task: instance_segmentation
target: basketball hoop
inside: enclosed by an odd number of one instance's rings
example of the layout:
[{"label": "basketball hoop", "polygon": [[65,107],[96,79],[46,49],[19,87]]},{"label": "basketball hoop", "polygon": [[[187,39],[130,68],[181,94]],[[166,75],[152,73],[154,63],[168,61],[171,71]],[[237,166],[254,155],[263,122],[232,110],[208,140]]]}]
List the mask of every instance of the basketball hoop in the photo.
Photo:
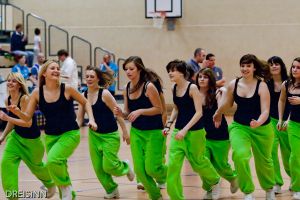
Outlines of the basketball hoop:
[{"label": "basketball hoop", "polygon": [[163,12],[159,12],[153,13],[153,27],[155,28],[162,29],[164,21],[166,17],[166,12],[162,11]]}]

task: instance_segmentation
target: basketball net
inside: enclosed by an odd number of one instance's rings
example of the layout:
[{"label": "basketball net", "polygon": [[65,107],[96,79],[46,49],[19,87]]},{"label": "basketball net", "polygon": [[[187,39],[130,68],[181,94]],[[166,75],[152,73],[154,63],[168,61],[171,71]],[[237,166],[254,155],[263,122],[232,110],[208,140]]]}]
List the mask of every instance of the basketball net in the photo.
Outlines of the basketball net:
[{"label": "basketball net", "polygon": [[164,21],[166,17],[166,12],[162,11],[163,12],[158,12],[154,13],[153,18],[153,27],[155,28],[162,29]]}]

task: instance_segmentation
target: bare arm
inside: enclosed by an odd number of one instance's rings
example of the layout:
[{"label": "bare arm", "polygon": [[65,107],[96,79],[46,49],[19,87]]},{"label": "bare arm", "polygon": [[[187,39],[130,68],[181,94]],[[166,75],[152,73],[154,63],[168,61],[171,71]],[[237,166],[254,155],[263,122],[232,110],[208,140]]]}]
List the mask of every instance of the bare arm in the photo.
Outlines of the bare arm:
[{"label": "bare arm", "polygon": [[261,82],[259,89],[260,102],[261,106],[261,113],[258,119],[257,120],[259,126],[266,122],[269,116],[270,106],[270,95],[269,90],[266,83],[265,82]]},{"label": "bare arm", "polygon": [[167,119],[167,110],[165,101],[164,94],[162,93],[160,93],[160,98],[162,106],[162,117],[163,125],[166,125]]},{"label": "bare arm", "polygon": [[83,106],[80,104],[79,104],[77,116],[76,120],[78,124],[79,127],[83,126],[81,125],[83,124],[85,111]]},{"label": "bare arm", "polygon": [[[107,89],[103,90],[102,97],[103,102],[109,107],[112,112],[113,112],[115,107],[117,107],[117,103],[115,99]],[[120,126],[122,130],[123,136],[123,141],[126,141],[127,144],[129,144],[129,135],[126,127],[125,122],[123,118],[119,116],[117,116],[117,120],[120,125]]]},{"label": "bare arm", "polygon": [[225,113],[225,111],[232,107],[234,102],[233,93],[235,81],[234,79],[233,81],[231,81],[227,88],[223,90],[221,99],[220,100],[218,110],[217,109],[216,113],[223,114]]},{"label": "bare arm", "polygon": [[93,130],[97,130],[97,126],[95,122],[93,114],[91,105],[90,104],[85,97],[81,95],[78,91],[73,88],[69,86],[66,86],[66,95],[70,97],[68,98],[73,98],[73,99],[81,104],[86,112],[89,118],[89,125]]},{"label": "bare arm", "polygon": [[278,108],[279,122],[282,123],[283,117],[284,112],[286,103],[287,95],[286,95],[287,93],[285,85],[285,82],[283,82],[281,87],[281,91],[278,103]]},{"label": "bare arm", "polygon": [[162,114],[162,103],[161,103],[159,94],[155,86],[151,83],[150,82],[147,86],[146,93],[146,97],[147,95],[150,101],[153,106],[153,107],[145,109],[141,109],[141,114],[147,116],[151,116],[159,114]]},{"label": "bare arm", "polygon": [[216,86],[219,87],[223,87],[224,86],[226,82],[224,77],[220,80],[216,81]]}]

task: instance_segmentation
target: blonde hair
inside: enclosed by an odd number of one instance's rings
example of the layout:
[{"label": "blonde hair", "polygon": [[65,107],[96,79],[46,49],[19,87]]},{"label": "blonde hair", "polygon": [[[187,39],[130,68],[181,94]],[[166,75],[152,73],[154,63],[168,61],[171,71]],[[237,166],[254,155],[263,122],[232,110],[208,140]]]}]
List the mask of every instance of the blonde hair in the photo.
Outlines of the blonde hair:
[{"label": "blonde hair", "polygon": [[24,78],[22,74],[18,72],[12,72],[8,74],[7,79],[11,78],[16,80],[20,85],[21,86],[20,91],[21,93],[25,95],[29,95],[28,88],[28,87]]},{"label": "blonde hair", "polygon": [[50,64],[55,63],[58,65],[59,65],[57,61],[53,60],[47,60],[42,66],[38,75],[39,88],[40,87],[44,85],[45,85],[45,77],[43,75],[46,71],[48,68]]}]

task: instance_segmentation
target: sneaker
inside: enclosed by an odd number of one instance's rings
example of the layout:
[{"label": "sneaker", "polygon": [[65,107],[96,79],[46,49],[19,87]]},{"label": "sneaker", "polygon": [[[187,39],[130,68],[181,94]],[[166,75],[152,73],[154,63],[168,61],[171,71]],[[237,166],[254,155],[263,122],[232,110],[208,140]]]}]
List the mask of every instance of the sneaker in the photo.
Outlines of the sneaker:
[{"label": "sneaker", "polygon": [[253,193],[249,193],[251,194],[245,194],[244,199],[245,200],[255,200],[254,196],[253,198]]},{"label": "sneaker", "polygon": [[212,190],[211,191],[212,195],[212,199],[214,200],[219,199],[220,193],[220,188],[221,190],[220,185],[220,179],[219,182],[216,184],[212,186]]},{"label": "sneaker", "polygon": [[298,200],[300,200],[300,192],[294,192],[293,197],[293,199]]},{"label": "sneaker", "polygon": [[62,200],[72,200],[72,186],[70,185],[66,186],[61,186],[60,188],[61,192],[61,196]]},{"label": "sneaker", "polygon": [[120,197],[119,192],[117,187],[113,192],[108,194],[104,195],[104,199],[119,199]]},{"label": "sneaker", "polygon": [[142,183],[137,183],[137,189],[140,190],[145,190],[144,185],[143,187]]},{"label": "sneaker", "polygon": [[212,200],[212,191],[207,191],[203,198],[205,200]]},{"label": "sneaker", "polygon": [[269,189],[271,190],[266,191],[266,200],[275,200],[276,198],[275,199],[275,194],[273,189]]},{"label": "sneaker", "polygon": [[47,196],[45,197],[50,198],[51,198],[55,195],[56,191],[56,186],[52,186],[52,187],[47,188]]},{"label": "sneaker", "polygon": [[275,186],[274,184],[273,190],[276,196],[276,194],[281,194],[282,193],[281,186],[277,184]]},{"label": "sneaker", "polygon": [[236,193],[238,190],[239,189],[238,180],[236,177],[235,180],[234,178],[231,182],[230,180],[230,190],[232,194]]},{"label": "sneaker", "polygon": [[166,189],[166,184],[164,183],[157,183],[158,188],[162,189]]},{"label": "sneaker", "polygon": [[133,181],[135,177],[135,175],[131,166],[129,160],[126,160],[123,162],[127,163],[127,164],[129,168],[129,170],[127,174],[127,177],[129,181]]}]

